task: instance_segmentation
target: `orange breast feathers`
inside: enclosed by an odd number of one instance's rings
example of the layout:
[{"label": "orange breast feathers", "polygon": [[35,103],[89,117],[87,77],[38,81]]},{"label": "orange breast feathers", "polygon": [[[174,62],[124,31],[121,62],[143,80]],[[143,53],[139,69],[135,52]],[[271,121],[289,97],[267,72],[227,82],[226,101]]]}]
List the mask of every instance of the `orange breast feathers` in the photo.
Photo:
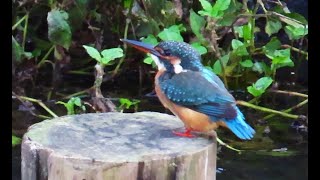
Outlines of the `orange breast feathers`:
[{"label": "orange breast feathers", "polygon": [[186,128],[190,128],[194,131],[199,131],[206,132],[219,127],[219,126],[223,126],[226,127],[225,122],[221,121],[214,122],[210,120],[210,117],[204,114],[185,107],[178,105],[174,103],[170,100],[167,97],[161,90],[160,85],[159,87],[158,77],[165,71],[158,71],[158,72],[155,78],[155,90],[158,97],[163,106],[170,110],[171,112],[182,120],[185,125]]}]

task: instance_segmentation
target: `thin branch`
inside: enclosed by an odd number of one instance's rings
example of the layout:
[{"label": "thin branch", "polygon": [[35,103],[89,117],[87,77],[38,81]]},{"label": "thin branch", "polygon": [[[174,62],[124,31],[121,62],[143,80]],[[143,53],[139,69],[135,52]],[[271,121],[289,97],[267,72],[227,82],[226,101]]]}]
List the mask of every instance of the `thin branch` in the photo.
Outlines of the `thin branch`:
[{"label": "thin branch", "polygon": [[27,101],[33,102],[38,104],[44,109],[52,116],[56,118],[57,117],[58,117],[55,113],[50,110],[41,100],[36,99],[24,96],[20,96],[15,94],[16,97],[19,98],[20,98]]},{"label": "thin branch", "polygon": [[285,94],[292,96],[298,96],[306,98],[308,98],[308,95],[306,94],[304,94],[296,92],[289,91],[277,90],[270,90],[267,92],[271,92]]},{"label": "thin branch", "polygon": [[264,107],[259,106],[243,101],[237,101],[237,104],[251,108],[256,109],[260,111],[271,113],[279,115],[290,118],[294,119],[298,119],[300,117],[297,115],[295,115],[279,111],[271,109]]},{"label": "thin branch", "polygon": [[[303,106],[304,105],[308,103],[308,99],[305,100],[298,104],[288,109],[282,111],[282,112],[287,113],[291,112],[293,110]],[[262,117],[263,120],[269,119],[275,116],[277,114],[271,114],[267,116],[266,115],[263,119]]]}]

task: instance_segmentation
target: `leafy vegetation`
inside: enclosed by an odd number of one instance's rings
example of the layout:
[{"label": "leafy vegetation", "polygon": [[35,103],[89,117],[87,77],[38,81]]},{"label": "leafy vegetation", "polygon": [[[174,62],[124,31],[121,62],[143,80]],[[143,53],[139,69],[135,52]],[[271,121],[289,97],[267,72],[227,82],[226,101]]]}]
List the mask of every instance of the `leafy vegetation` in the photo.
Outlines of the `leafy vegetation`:
[{"label": "leafy vegetation", "polygon": [[[156,0],[142,1],[129,0],[103,1],[92,0],[58,1],[53,0],[41,2],[33,1],[13,1],[12,24],[12,81],[13,101],[19,104],[15,107],[14,111],[20,111],[20,106],[25,107],[23,112],[34,118],[33,122],[54,117],[65,115],[66,110],[58,111],[62,104],[67,110],[67,114],[94,112],[123,111],[129,109],[138,110],[138,105],[142,97],[138,95],[129,99],[126,92],[124,96],[118,93],[119,88],[111,89],[122,83],[121,79],[131,79],[134,73],[137,80],[125,85],[129,90],[135,83],[140,93],[150,91],[154,85],[147,80],[154,71],[155,64],[148,54],[142,59],[140,52],[133,51],[118,40],[121,38],[136,39],[156,46],[159,42],[169,40],[189,42],[201,55],[204,65],[219,76],[230,90],[244,90],[246,98],[238,104],[269,114],[265,117],[258,113],[251,122],[258,126],[267,127],[258,123],[275,115],[298,120],[305,116],[290,113],[308,114],[297,110],[306,105],[309,97],[303,92],[298,93],[299,89],[279,85],[280,77],[288,77],[294,74],[296,78],[303,73],[299,71],[301,64],[308,61],[308,22],[302,15],[290,11],[286,5],[280,1],[276,3],[272,1],[253,1],[217,0],[181,1]],[[289,94],[304,99],[299,103],[290,107],[276,107],[266,101],[271,93],[276,93],[284,96]],[[264,142],[263,138],[258,135],[258,140]],[[120,103],[118,107],[113,104]]]}]

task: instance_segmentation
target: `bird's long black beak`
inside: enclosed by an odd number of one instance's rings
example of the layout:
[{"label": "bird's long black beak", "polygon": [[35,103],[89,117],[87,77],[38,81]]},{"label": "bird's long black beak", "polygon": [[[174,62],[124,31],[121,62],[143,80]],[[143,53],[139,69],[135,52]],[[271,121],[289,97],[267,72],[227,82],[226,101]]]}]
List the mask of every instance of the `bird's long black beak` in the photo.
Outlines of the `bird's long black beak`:
[{"label": "bird's long black beak", "polygon": [[161,55],[154,47],[153,45],[147,44],[139,41],[124,39],[120,39],[121,41],[126,43],[132,46],[137,49],[146,53],[150,53],[156,56],[160,57]]}]

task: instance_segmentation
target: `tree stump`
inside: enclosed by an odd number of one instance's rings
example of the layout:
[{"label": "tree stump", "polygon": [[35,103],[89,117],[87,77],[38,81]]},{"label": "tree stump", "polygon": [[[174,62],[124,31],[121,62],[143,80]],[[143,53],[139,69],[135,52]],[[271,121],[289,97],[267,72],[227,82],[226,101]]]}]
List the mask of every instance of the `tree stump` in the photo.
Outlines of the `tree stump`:
[{"label": "tree stump", "polygon": [[183,127],[183,123],[179,119],[174,116],[155,112],[141,112],[137,113],[106,113],[86,114],[65,116],[44,121],[33,125],[23,137],[22,150],[22,180],[110,180],[147,180],[151,179],[162,180],[169,180],[173,179],[182,180],[215,180],[216,172],[216,142],[214,137],[210,139],[202,137],[188,138],[175,136],[172,131]]}]

